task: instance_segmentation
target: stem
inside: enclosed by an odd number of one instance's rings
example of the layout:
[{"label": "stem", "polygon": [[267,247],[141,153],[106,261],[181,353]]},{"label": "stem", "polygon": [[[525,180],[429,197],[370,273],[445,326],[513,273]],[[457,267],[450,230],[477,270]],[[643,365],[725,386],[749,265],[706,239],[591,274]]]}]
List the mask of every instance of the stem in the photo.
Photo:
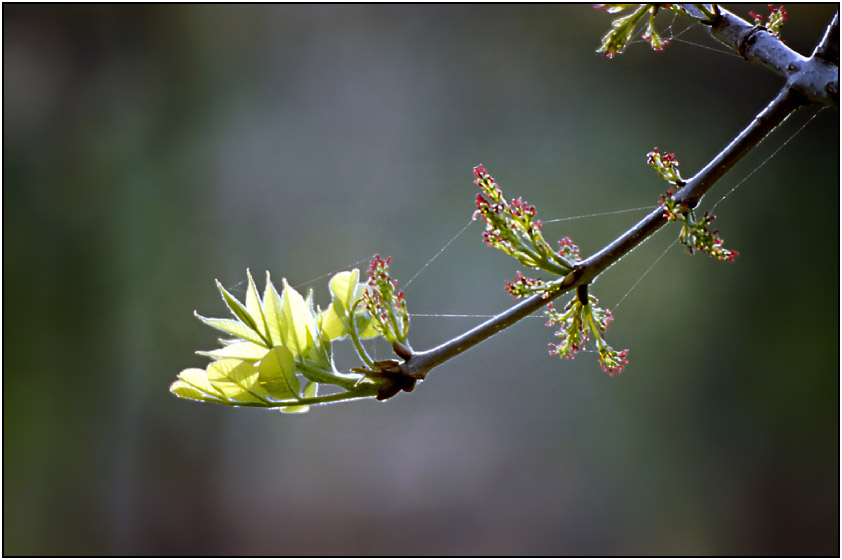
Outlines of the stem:
[{"label": "stem", "polygon": [[350,321],[351,323],[349,331],[352,342],[359,357],[369,369],[373,367],[373,361],[368,354],[362,345],[357,332],[356,321],[356,306],[352,306],[350,313]]},{"label": "stem", "polygon": [[304,374],[306,378],[317,382],[336,385],[344,389],[349,390],[353,389],[362,376],[355,374],[344,374],[337,372],[330,372],[317,368],[311,366],[305,363],[297,362],[296,369]]},{"label": "stem", "polygon": [[[668,222],[663,216],[663,209],[658,207],[624,233],[597,253],[577,264],[571,273],[564,277],[558,288],[548,295],[538,294],[529,297],[465,333],[429,350],[415,353],[402,366],[405,373],[422,380],[432,368],[460,354],[514,324],[563,294],[580,285],[589,284],[599,275],[646,240]],[[795,110],[808,102],[803,96],[786,87],[752,121],[736,138],[674,195],[675,199],[695,207],[707,191]]]},{"label": "stem", "polygon": [[[366,387],[347,391],[343,393],[339,393],[318,397],[300,398],[295,401],[283,402],[263,401],[271,406],[263,403],[238,403],[233,406],[242,407],[273,408],[280,408],[300,406],[326,404],[334,402],[355,400],[377,396],[377,387]],[[223,402],[222,404],[232,405]]]},{"label": "stem", "polygon": [[414,353],[403,365],[403,369],[408,375],[423,380],[429,370],[442,363],[469,349],[528,316],[548,303],[574,287],[579,273],[575,270],[564,278],[557,289],[548,295],[544,294],[536,294],[528,297],[519,303],[472,329],[430,350]]}]

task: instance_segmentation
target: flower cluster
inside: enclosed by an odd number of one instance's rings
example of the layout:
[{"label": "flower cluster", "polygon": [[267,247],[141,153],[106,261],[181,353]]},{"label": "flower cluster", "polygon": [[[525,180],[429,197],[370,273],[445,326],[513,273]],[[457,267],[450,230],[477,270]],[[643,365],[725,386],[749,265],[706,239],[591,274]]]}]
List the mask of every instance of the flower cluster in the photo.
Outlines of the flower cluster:
[{"label": "flower cluster", "polygon": [[679,187],[684,186],[685,182],[682,178],[678,169],[679,163],[674,154],[670,153],[662,156],[656,146],[652,151],[647,154],[647,163],[655,169],[661,179],[665,180],[674,184]]},{"label": "flower cluster", "polygon": [[397,281],[392,279],[389,272],[390,257],[384,260],[379,255],[375,255],[369,266],[368,272],[369,278],[360,303],[368,312],[374,320],[374,327],[384,338],[390,342],[406,343],[409,326],[409,317],[404,293],[397,289]]},{"label": "flower cluster", "polygon": [[674,188],[670,188],[665,194],[659,195],[660,200],[659,205],[663,208],[664,212],[663,217],[670,221],[677,221],[682,220],[684,216],[692,210],[688,204],[679,202],[674,198],[675,190]]},{"label": "flower cluster", "polygon": [[548,319],[546,326],[551,327],[557,325],[561,327],[555,334],[561,339],[557,344],[550,343],[550,354],[565,358],[572,359],[575,353],[581,350],[591,333],[595,338],[601,368],[610,375],[621,372],[628,362],[627,358],[628,350],[617,351],[607,344],[604,334],[613,318],[609,310],[600,308],[596,305],[598,301],[595,297],[588,295],[586,285],[577,289],[577,295],[569,301],[561,312],[555,309],[552,303],[548,303],[546,312]]},{"label": "flower cluster", "polygon": [[558,241],[559,247],[558,254],[560,255],[569,261],[575,263],[581,261],[580,251],[579,247],[573,243],[569,237],[565,237]]},{"label": "flower cluster", "polygon": [[[679,239],[691,255],[697,250],[702,251],[719,260],[733,262],[738,252],[727,249],[722,246],[723,240],[717,236],[718,230],[709,231],[708,226],[716,217],[706,212],[701,220],[697,221],[690,205],[684,202],[679,202],[675,197],[675,190],[672,186],[665,194],[660,195],[659,205],[664,209],[663,217],[670,221],[682,221],[682,228]],[[660,155],[657,147],[647,155],[647,161],[657,172],[659,177],[679,187],[685,186],[685,182],[678,171],[679,163],[673,154]]]},{"label": "flower cluster", "polygon": [[[535,207],[528,204],[519,197],[509,202],[505,199],[499,186],[481,164],[474,168],[475,183],[480,189],[475,201],[477,209],[474,213],[473,218],[481,217],[486,225],[483,235],[483,241],[490,247],[496,248],[518,260],[522,264],[531,268],[541,269],[559,276],[567,275],[573,268],[572,257],[578,257],[578,249],[567,239],[559,242],[560,246],[559,251],[553,251],[542,235],[541,221],[535,218],[536,214]],[[543,285],[535,283],[540,281],[521,277],[515,281],[524,287]],[[523,295],[528,292],[518,292]]]},{"label": "flower cluster", "polygon": [[695,4],[691,6],[683,4],[595,4],[594,7],[610,14],[616,14],[630,8],[632,11],[612,21],[612,29],[602,37],[600,46],[597,52],[610,59],[615,55],[623,52],[626,47],[631,41],[641,21],[645,20],[641,37],[656,51],[661,51],[671,42],[659,34],[655,26],[655,17],[662,8],[706,24],[711,24],[719,12],[717,5]]},{"label": "flower cluster", "polygon": [[783,5],[776,9],[771,3],[768,6],[770,13],[768,20],[764,25],[764,20],[763,16],[750,11],[749,14],[753,19],[755,25],[764,26],[767,31],[774,36],[779,39],[781,38],[781,29],[787,17],[787,13]]},{"label": "flower cluster", "polygon": [[[568,274],[581,259],[580,250],[568,236],[558,241],[558,250],[553,252],[542,236],[540,221],[535,219],[535,209],[518,198],[508,204],[499,186],[480,164],[474,168],[475,183],[482,191],[477,195],[474,219],[481,215],[486,225],[482,238],[489,246],[497,248],[517,259],[523,264],[552,272],[560,276]],[[610,311],[596,307],[597,299],[587,294],[587,286],[579,286],[576,297],[568,303],[563,312],[557,312],[551,302],[547,304],[548,326],[561,325],[561,329],[555,334],[562,340],[557,344],[550,344],[551,354],[569,358],[582,348],[591,332],[595,339],[601,367],[612,375],[621,371],[627,362],[627,351],[616,352],[605,342],[604,333],[612,318]],[[505,282],[506,291],[516,298],[524,297],[538,293],[547,299],[558,285],[559,281],[548,282],[526,277],[518,270],[514,280]]]},{"label": "flower cluster", "polygon": [[637,7],[632,12],[613,21],[611,30],[603,36],[600,46],[597,52],[610,59],[615,55],[622,52],[631,40],[639,23],[648,14],[649,16],[645,23],[642,38],[649,43],[653,50],[660,51],[669,44],[669,40],[662,38],[654,26],[654,19],[659,10],[660,6],[656,4],[597,4],[593,6],[610,14],[618,13],[631,6]]},{"label": "flower cluster", "polygon": [[682,231],[679,236],[679,240],[691,255],[697,250],[702,251],[719,260],[733,262],[735,257],[740,254],[736,251],[724,248],[722,239],[717,235],[718,230],[709,231],[708,225],[717,217],[706,212],[700,221],[695,221],[692,211],[683,215]]},{"label": "flower cluster", "polygon": [[505,281],[505,290],[516,298],[525,297],[537,293],[543,293],[545,298],[549,295],[547,291],[551,288],[544,280],[526,277],[518,270],[514,281]]}]

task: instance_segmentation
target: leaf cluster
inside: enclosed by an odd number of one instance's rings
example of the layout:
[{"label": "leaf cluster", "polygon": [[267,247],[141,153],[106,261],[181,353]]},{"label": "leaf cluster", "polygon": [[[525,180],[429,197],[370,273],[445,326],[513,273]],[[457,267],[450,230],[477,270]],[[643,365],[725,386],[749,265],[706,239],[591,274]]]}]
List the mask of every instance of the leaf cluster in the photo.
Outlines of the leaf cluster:
[{"label": "leaf cluster", "polygon": [[[375,288],[359,283],[359,270],[336,273],[329,281],[332,303],[324,310],[314,306],[311,292],[305,297],[283,280],[282,290],[279,294],[267,272],[265,289],[261,298],[249,270],[245,301],[241,302],[217,281],[217,288],[234,319],[197,317],[206,324],[228,335],[217,349],[197,353],[212,359],[205,369],[191,368],[183,370],[169,389],[179,397],[234,406],[249,406],[278,408],[284,412],[305,412],[310,405],[378,395],[389,382],[385,379],[354,372],[344,373],[337,370],[333,362],[332,343],[344,339],[351,339],[363,362],[370,366],[375,365],[362,347],[361,340],[379,336],[383,333],[382,323],[360,302],[378,295]],[[330,386],[335,392],[320,397],[323,386]]]}]

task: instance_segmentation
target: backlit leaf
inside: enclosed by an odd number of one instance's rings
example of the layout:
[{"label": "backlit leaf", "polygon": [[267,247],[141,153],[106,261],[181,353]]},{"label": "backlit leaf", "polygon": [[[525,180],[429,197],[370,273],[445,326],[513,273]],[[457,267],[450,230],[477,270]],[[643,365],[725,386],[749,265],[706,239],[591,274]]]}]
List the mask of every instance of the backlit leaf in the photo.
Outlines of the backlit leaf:
[{"label": "backlit leaf", "polygon": [[263,309],[269,335],[274,345],[282,344],[281,329],[281,299],[275,287],[271,281],[269,272],[267,271],[263,302]]},{"label": "backlit leaf", "polygon": [[345,323],[337,310],[338,304],[332,304],[329,308],[320,315],[321,325],[322,332],[328,340],[336,340],[348,335],[349,333]]},{"label": "backlit leaf", "polygon": [[178,396],[185,398],[221,403],[226,403],[226,400],[220,392],[210,384],[205,370],[196,368],[189,368],[180,372],[176,381],[171,384],[170,391]]},{"label": "backlit leaf", "polygon": [[217,286],[226,304],[235,316],[246,326],[263,338],[256,321],[247,310],[245,306],[224,288],[221,283],[217,280]]},{"label": "backlit leaf", "polygon": [[227,319],[217,319],[204,317],[196,313],[196,317],[204,323],[215,328],[227,333],[262,346],[266,346],[266,343],[259,334],[239,321]]},{"label": "backlit leaf", "polygon": [[336,340],[349,334],[351,327],[350,321],[352,310],[356,313],[354,321],[359,338],[369,338],[379,335],[370,318],[365,315],[363,308],[353,305],[362,297],[365,286],[358,283],[359,269],[354,269],[350,271],[345,271],[335,274],[329,283],[331,293],[333,297],[331,305],[322,315],[322,329],[329,340]]},{"label": "backlit leaf", "polygon": [[224,359],[209,364],[207,368],[207,377],[211,385],[231,401],[243,403],[268,403],[268,395],[266,391],[258,382],[258,369],[251,363],[240,360]]},{"label": "backlit leaf", "polygon": [[275,346],[266,354],[257,367],[259,374],[259,382],[271,398],[277,400],[297,399],[300,388],[300,383],[295,373],[295,361],[291,352],[283,346]]},{"label": "backlit leaf", "polygon": [[216,360],[227,358],[231,358],[249,361],[258,361],[267,353],[267,347],[250,342],[242,342],[239,341],[229,344],[221,348],[210,351],[200,351],[196,353]]},{"label": "backlit leaf", "polygon": [[308,333],[314,329],[314,319],[312,309],[305,301],[301,294],[293,288],[283,278],[283,291],[281,297],[281,340],[284,346],[290,350],[296,358],[307,352],[308,348]]},{"label": "backlit leaf", "polygon": [[260,298],[253,278],[248,268],[247,271],[248,284],[245,302],[246,309],[257,324],[258,330],[263,336],[269,338],[268,342],[273,342],[268,334],[266,323]]},{"label": "backlit leaf", "polygon": [[329,282],[330,291],[333,297],[333,302],[339,305],[349,313],[352,305],[359,296],[356,295],[358,283],[359,273],[358,268],[353,270],[340,272],[334,275]]}]

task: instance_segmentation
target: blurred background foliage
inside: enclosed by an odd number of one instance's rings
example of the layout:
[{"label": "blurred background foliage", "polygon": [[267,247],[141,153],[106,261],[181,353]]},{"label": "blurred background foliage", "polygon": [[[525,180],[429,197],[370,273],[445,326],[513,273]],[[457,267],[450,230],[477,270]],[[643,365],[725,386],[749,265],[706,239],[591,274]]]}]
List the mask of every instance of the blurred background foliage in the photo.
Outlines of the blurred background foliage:
[{"label": "blurred background foliage", "polygon": [[[422,386],[385,403],[362,402],[322,407],[302,416],[189,403],[170,396],[168,386],[180,369],[206,363],[192,351],[214,347],[216,334],[192,317],[224,315],[213,278],[242,295],[245,268],[315,290],[316,301],[327,304],[326,276],[377,253],[393,256],[393,274],[407,281],[467,222],[473,210],[472,166],[483,162],[509,196],[524,196],[545,220],[652,205],[666,186],[645,163],[653,146],[677,154],[688,177],[727,143],[775,93],[781,79],[726,52],[690,23],[662,15],[661,28],[681,37],[660,54],[639,43],[611,62],[594,53],[611,18],[589,6],[435,5],[4,5],[3,297],[3,552],[8,555],[220,554],[829,555],[839,554],[839,114],[827,109],[716,209],[726,246],[742,253],[733,265],[672,249],[626,298],[622,298],[679,232],[673,225],[605,273],[592,291],[609,308],[622,299],[608,342],[630,350],[631,365],[618,378],[602,374],[592,353],[564,362],[546,355],[553,332],[532,318],[435,370]],[[518,267],[506,257],[483,246],[476,223],[416,279],[407,290],[410,313],[495,313],[511,303],[502,286]],[[636,221],[631,213],[547,224],[548,239],[570,235],[589,255]],[[783,35],[789,45],[808,55],[836,5],[793,5]],[[816,112],[796,114],[715,189],[705,208],[753,170]],[[417,317],[409,334],[415,348],[428,348],[478,320]],[[743,17],[766,6],[733,6]]]}]

